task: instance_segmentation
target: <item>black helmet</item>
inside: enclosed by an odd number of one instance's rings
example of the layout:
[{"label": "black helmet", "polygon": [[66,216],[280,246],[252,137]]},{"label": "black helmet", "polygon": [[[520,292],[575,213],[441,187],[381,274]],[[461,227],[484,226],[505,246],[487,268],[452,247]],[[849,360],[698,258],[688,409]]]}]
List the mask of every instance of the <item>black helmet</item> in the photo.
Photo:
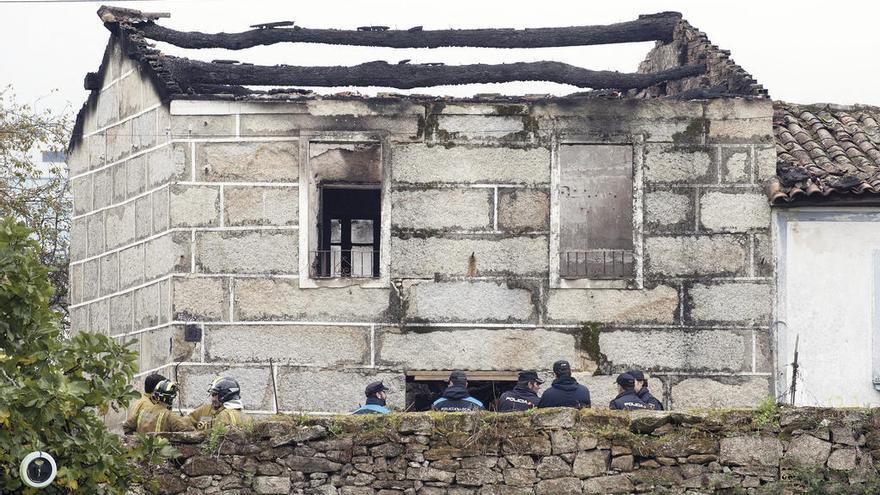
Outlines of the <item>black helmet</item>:
[{"label": "black helmet", "polygon": [[152,394],[153,391],[158,383],[162,381],[168,379],[160,374],[156,373],[152,373],[145,378],[144,385],[144,389],[145,393]]},{"label": "black helmet", "polygon": [[156,401],[171,405],[176,397],[178,392],[178,386],[175,382],[166,379],[159,382],[155,387],[152,393],[152,396]]},{"label": "black helmet", "polygon": [[228,401],[240,399],[240,388],[238,382],[234,379],[230,377],[218,377],[212,382],[208,392],[211,394],[218,394],[220,402],[224,403]]}]

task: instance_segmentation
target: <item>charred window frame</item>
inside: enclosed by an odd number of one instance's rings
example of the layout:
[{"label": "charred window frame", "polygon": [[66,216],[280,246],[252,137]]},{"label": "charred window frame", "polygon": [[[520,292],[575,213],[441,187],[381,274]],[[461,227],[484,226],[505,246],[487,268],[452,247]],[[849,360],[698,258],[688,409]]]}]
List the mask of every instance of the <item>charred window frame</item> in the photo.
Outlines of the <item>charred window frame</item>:
[{"label": "charred window frame", "polygon": [[302,132],[300,147],[300,186],[299,279],[301,288],[345,286],[355,284],[365,288],[376,287],[388,287],[390,283],[389,271],[390,221],[387,214],[390,210],[388,189],[390,169],[387,165],[390,161],[384,136],[371,133]]},{"label": "charred window frame", "polygon": [[642,168],[644,149],[644,138],[640,135],[630,136],[613,136],[600,142],[575,136],[562,136],[553,143],[551,171],[551,220],[550,285],[557,288],[642,288]]}]

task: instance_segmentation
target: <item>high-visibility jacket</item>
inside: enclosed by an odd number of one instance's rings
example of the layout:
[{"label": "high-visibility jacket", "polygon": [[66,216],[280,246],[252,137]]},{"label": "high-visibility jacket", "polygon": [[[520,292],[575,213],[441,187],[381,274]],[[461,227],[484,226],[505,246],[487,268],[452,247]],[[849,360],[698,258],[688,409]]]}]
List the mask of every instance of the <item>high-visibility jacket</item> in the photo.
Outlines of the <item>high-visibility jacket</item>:
[{"label": "high-visibility jacket", "polygon": [[128,433],[135,431],[139,433],[192,431],[194,429],[190,422],[177,414],[164,404],[151,402],[149,404],[142,407],[136,416],[129,418],[123,425],[123,430]]},{"label": "high-visibility jacket", "polygon": [[211,403],[206,403],[193,410],[186,418],[192,425],[198,429],[211,429],[215,423],[221,423],[230,426],[234,426],[249,425],[253,423],[253,419],[241,409],[230,409],[222,407],[215,410]]},{"label": "high-visibility jacket", "polygon": [[145,393],[139,398],[130,406],[127,419],[134,417],[136,418],[139,413],[145,406],[151,404],[150,394]]}]

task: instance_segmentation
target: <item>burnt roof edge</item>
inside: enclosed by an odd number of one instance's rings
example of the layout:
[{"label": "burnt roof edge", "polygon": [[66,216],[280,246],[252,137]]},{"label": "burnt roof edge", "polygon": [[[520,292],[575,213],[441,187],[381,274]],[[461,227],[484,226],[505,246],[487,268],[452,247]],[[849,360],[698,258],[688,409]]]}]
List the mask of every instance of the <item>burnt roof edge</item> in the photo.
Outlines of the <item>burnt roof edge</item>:
[{"label": "burnt roof edge", "polygon": [[[131,17],[124,17],[121,13],[136,13],[149,18],[167,17],[167,14],[145,14],[135,10],[102,6],[98,11],[104,26],[110,33],[98,71],[87,73],[84,86],[90,78],[103,82],[114,46],[121,43],[120,52],[140,66],[149,77],[153,88],[159,96],[162,103],[167,103],[175,93],[181,91],[170,77],[170,71],[162,65],[160,52],[151,48],[147,43],[130,24]],[[99,87],[90,91],[89,95],[77,115],[68,146],[68,153],[73,151],[81,142],[84,132],[85,117],[87,113],[95,110],[98,96],[103,88]],[[162,77],[163,73],[168,75],[167,79]],[[112,13],[112,17],[107,14]]]}]

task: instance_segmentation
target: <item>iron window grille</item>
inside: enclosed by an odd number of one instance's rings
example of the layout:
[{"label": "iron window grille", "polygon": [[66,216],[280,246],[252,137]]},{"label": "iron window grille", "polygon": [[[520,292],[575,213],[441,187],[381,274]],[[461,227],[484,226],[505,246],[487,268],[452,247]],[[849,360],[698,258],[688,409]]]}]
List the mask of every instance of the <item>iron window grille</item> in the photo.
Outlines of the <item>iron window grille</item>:
[{"label": "iron window grille", "polygon": [[378,278],[379,274],[375,267],[379,257],[379,251],[354,249],[350,250],[331,249],[310,251],[310,257],[313,261],[310,268],[310,277],[318,279],[343,278]]},{"label": "iron window grille", "polygon": [[627,279],[633,277],[633,252],[629,250],[593,249],[591,250],[573,250],[560,252],[560,277],[564,279],[583,279],[610,280]]}]

